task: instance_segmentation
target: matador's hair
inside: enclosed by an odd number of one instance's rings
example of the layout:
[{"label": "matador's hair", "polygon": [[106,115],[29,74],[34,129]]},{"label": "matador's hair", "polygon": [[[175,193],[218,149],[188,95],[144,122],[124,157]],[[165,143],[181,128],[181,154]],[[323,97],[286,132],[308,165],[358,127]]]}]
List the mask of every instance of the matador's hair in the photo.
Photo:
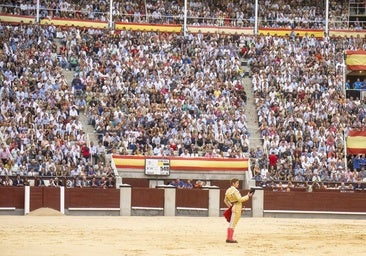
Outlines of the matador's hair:
[{"label": "matador's hair", "polygon": [[236,178],[232,178],[234,179],[231,179],[230,184],[232,185],[238,181],[240,180]]}]

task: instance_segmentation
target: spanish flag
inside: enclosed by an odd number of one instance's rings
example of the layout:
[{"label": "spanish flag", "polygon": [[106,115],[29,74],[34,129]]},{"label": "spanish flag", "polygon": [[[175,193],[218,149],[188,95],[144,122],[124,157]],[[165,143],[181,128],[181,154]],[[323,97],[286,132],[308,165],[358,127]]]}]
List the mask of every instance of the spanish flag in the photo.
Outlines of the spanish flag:
[{"label": "spanish flag", "polygon": [[347,154],[351,154],[349,155],[356,154],[366,154],[366,130],[362,131],[354,130],[350,131],[349,130],[348,136],[346,141],[347,145]]},{"label": "spanish flag", "polygon": [[359,50],[355,51],[354,51],[351,50],[346,52],[346,61],[347,69],[350,70],[360,71],[361,70],[366,70],[366,51]]}]

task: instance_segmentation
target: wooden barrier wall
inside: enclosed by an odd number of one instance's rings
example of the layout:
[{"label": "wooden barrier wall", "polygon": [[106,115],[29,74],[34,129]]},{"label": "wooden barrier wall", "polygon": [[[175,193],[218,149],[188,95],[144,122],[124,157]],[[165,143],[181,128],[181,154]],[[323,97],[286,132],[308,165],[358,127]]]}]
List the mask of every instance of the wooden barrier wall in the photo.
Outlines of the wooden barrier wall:
[{"label": "wooden barrier wall", "polygon": [[113,189],[91,188],[69,188],[65,190],[65,208],[89,208],[87,207],[94,208],[120,208],[120,189]]},{"label": "wooden barrier wall", "polygon": [[[356,212],[366,212],[366,191],[360,192],[319,191],[310,193],[301,191],[283,192],[277,192],[264,190],[264,210],[312,211]],[[72,208],[120,208],[120,189],[83,188],[65,189],[65,209]],[[31,211],[41,207],[49,207],[59,211],[60,202],[59,188],[41,187],[31,187],[30,192],[31,201],[30,206]],[[157,188],[132,188],[132,207],[164,207],[164,190]],[[176,192],[176,207],[197,208],[208,208],[208,195],[209,191],[205,189],[193,189],[191,190],[179,189]],[[24,187],[0,187],[0,208],[13,207],[17,209],[24,209]],[[223,202],[225,189],[220,189],[220,208],[227,208]],[[251,201],[245,203],[245,208],[251,208]],[[243,196],[247,193],[247,190],[240,190]]]},{"label": "wooden barrier wall", "polygon": [[264,191],[264,210],[282,210],[305,211],[327,211],[350,212],[366,212],[366,192],[351,192],[329,191],[307,192],[296,191],[290,192],[282,192]]},{"label": "wooden barrier wall", "polygon": [[17,209],[24,209],[25,200],[24,199],[25,190],[24,187],[0,187],[0,207],[14,207]]},{"label": "wooden barrier wall", "polygon": [[46,207],[54,209],[60,211],[60,188],[58,187],[32,187],[31,185],[30,190],[30,211],[33,211],[39,208]]},{"label": "wooden barrier wall", "polygon": [[186,189],[177,189],[176,192],[176,207],[198,208],[208,208],[208,200],[209,196],[208,195],[209,191],[207,190],[195,189],[184,190]]},{"label": "wooden barrier wall", "polygon": [[133,188],[131,194],[131,206],[134,207],[150,207],[163,208],[164,206],[164,190],[162,189],[150,188],[152,189],[146,188]]}]

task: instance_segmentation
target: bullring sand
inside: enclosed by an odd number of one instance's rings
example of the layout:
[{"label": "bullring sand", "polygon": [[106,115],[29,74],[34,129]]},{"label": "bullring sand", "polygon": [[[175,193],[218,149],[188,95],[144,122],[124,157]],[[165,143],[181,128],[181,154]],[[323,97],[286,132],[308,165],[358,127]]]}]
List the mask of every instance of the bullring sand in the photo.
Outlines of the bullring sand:
[{"label": "bullring sand", "polygon": [[33,256],[104,255],[160,255],[164,256],[183,255],[191,256],[196,255],[248,255],[252,256],[263,255],[333,255],[366,255],[366,220],[316,219],[255,218],[243,217],[240,221],[234,235],[239,244],[225,244],[225,238],[227,225],[223,217],[196,217],[134,216],[130,217],[112,216],[65,216],[54,210],[47,208],[41,208],[25,216],[0,216],[0,256],[20,255]]}]

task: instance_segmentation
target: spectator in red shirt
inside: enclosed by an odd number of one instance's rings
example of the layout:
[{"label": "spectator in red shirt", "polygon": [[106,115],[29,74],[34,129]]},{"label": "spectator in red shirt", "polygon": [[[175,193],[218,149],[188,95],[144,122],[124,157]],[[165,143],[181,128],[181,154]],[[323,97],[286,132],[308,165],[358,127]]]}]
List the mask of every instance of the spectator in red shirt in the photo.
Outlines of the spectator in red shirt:
[{"label": "spectator in red shirt", "polygon": [[85,160],[85,161],[89,161],[88,160],[90,156],[90,150],[88,146],[87,147],[86,143],[84,143],[81,148],[81,152],[82,156]]},{"label": "spectator in red shirt", "polygon": [[273,152],[271,152],[268,158],[269,158],[269,166],[273,166],[276,167],[278,159],[278,156]]}]

